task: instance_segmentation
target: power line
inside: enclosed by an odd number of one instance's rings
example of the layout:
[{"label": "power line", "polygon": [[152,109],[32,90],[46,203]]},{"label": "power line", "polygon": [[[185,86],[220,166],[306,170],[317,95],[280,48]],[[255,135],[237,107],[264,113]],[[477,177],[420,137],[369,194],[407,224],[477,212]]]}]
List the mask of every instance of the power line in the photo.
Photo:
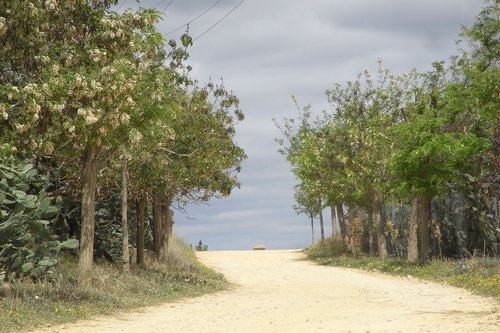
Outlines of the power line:
[{"label": "power line", "polygon": [[166,5],[162,11],[165,12],[168,7],[172,4],[174,0],[170,0],[167,5]]},{"label": "power line", "polygon": [[222,17],[214,24],[204,32],[192,40],[195,41],[197,40],[206,34],[210,31],[221,22],[234,11],[246,0],[242,0],[236,5],[228,12]]},{"label": "power line", "polygon": [[156,4],[152,6],[152,9],[154,9],[158,7],[160,5],[166,1],[167,0],[162,0]]},{"label": "power line", "polygon": [[128,0],[124,0],[119,6],[117,9],[117,10],[121,10],[120,9],[127,1]]},{"label": "power line", "polygon": [[166,33],[165,35],[168,35],[177,31],[187,26],[195,21],[205,14],[213,8],[223,0],[217,0],[217,1],[204,11],[196,17],[188,22],[189,23],[184,24],[181,26],[173,30]]},{"label": "power line", "polygon": [[[155,9],[165,2],[167,0],[162,0],[160,1],[153,6],[152,5],[152,9]],[[162,12],[166,12],[164,11],[171,5],[174,0],[170,0],[167,4],[162,11]]]}]

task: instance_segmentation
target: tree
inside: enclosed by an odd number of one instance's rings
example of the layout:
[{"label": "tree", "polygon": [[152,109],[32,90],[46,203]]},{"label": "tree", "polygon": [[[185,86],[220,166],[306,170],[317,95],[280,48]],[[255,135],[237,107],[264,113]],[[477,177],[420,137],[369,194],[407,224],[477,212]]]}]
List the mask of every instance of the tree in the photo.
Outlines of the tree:
[{"label": "tree", "polygon": [[301,184],[295,186],[294,190],[294,198],[296,203],[293,207],[294,211],[298,214],[304,214],[309,217],[311,226],[311,231],[312,243],[313,245],[315,240],[314,235],[314,218],[317,217],[321,208],[318,204],[318,201],[314,197],[310,197],[307,192],[303,189]]},{"label": "tree", "polygon": [[[81,157],[82,169],[82,227],[79,268],[79,284],[83,286],[90,284],[93,251],[95,196],[97,185],[97,173],[100,166],[129,137],[122,134],[124,130],[130,131],[131,121],[140,121],[142,111],[132,97],[136,88],[134,83],[142,80],[151,66],[164,58],[163,39],[153,26],[159,17],[159,13],[151,10],[140,10],[136,13],[129,11],[121,15],[107,11],[110,2],[80,1],[76,3],[52,4],[25,2],[20,3],[7,1],[2,7],[2,16],[5,20],[3,32],[6,46],[3,50],[1,106],[7,112],[2,125],[25,152],[42,150],[62,161]],[[36,55],[32,51],[34,36],[40,47]],[[17,59],[19,53],[26,55]]]},{"label": "tree", "polygon": [[462,174],[461,180],[454,184],[457,189],[466,193],[466,210],[468,214],[468,250],[472,253],[475,249],[488,250],[491,254],[499,250],[494,247],[500,238],[500,219],[498,201],[500,194],[500,184],[498,176],[500,172],[500,116],[498,112],[499,106],[499,50],[498,35],[500,31],[500,24],[497,0],[485,1],[485,6],[479,14],[471,27],[463,27],[461,35],[469,47],[459,55],[453,58],[450,70],[453,76],[453,80],[446,88],[447,111],[450,130],[461,132],[469,132],[482,139],[487,143],[473,155],[469,163],[470,167]]},{"label": "tree", "polygon": [[432,197],[446,190],[448,184],[457,177],[457,171],[462,170],[468,166],[467,162],[472,155],[480,149],[485,142],[471,133],[449,131],[447,122],[444,91],[446,84],[444,68],[441,63],[435,63],[435,70],[421,76],[421,83],[416,83],[412,90],[414,101],[405,105],[406,121],[399,124],[395,129],[394,134],[397,142],[390,166],[399,184],[394,189],[398,195],[411,198],[412,208],[408,240],[408,262],[426,261],[429,257],[429,226],[431,215],[430,210]]},{"label": "tree", "polygon": [[[301,202],[297,201],[297,209],[301,212],[304,208],[311,209],[313,206],[320,220],[320,232],[322,242],[325,238],[323,216],[322,211],[323,207],[322,198],[324,194],[321,187],[322,184],[318,181],[320,169],[317,166],[320,151],[319,148],[317,131],[312,126],[310,122],[310,107],[299,108],[296,100],[294,100],[299,112],[299,117],[300,125],[296,127],[294,119],[285,119],[282,126],[275,121],[276,125],[281,131],[285,138],[276,140],[282,148],[278,151],[286,157],[292,166],[292,169],[296,177],[301,181],[300,188],[296,194],[296,200],[301,200]],[[313,227],[313,216],[310,214],[311,224]],[[308,202],[314,199],[314,203]]]},{"label": "tree", "polygon": [[309,196],[338,208],[340,230],[345,240],[346,230],[342,210],[346,205],[351,224],[354,220],[359,228],[361,216],[368,215],[370,253],[374,248],[371,234],[376,233],[379,256],[388,257],[384,211],[388,204],[394,205],[411,203],[411,214],[408,232],[408,261],[425,261],[431,257],[429,226],[431,218],[431,200],[447,193],[460,193],[464,198],[464,208],[469,229],[469,249],[476,250],[481,240],[484,249],[492,250],[495,238],[495,226],[500,225],[498,198],[500,194],[498,188],[500,127],[498,66],[500,21],[498,17],[498,0],[489,0],[472,27],[463,29],[462,36],[467,38],[470,48],[453,58],[450,68],[443,62],[435,62],[431,71],[424,73],[412,72],[395,76],[380,65],[376,82],[367,71],[359,74],[354,81],[336,85],[326,93],[332,110],[311,121],[311,107],[302,108],[297,119],[285,119],[283,125],[277,124],[284,137],[277,140],[304,192]]}]

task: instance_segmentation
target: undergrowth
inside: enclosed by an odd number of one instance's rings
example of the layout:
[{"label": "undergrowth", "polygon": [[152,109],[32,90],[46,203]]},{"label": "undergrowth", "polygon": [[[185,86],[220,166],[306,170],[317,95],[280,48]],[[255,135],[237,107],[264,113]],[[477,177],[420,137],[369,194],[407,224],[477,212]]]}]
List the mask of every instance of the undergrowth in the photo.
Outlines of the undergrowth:
[{"label": "undergrowth", "polygon": [[166,265],[157,262],[148,254],[144,267],[133,267],[130,273],[123,273],[120,265],[101,261],[94,264],[92,288],[80,289],[76,286],[77,257],[64,256],[51,278],[34,283],[30,280],[19,280],[12,283],[0,283],[0,332],[26,331],[37,327],[71,322],[96,315],[109,314],[130,309],[178,300],[187,297],[193,297],[227,288],[224,277],[199,263],[194,254],[186,245],[178,241],[174,241]]},{"label": "undergrowth", "polygon": [[500,302],[500,258],[492,258],[472,257],[468,259],[454,260],[451,259],[433,260],[426,264],[411,264],[402,259],[393,257],[385,259],[381,259],[376,257],[362,256],[354,256],[350,255],[345,247],[338,241],[329,239],[324,242],[315,244],[304,251],[307,256],[319,264],[353,268],[371,271],[376,271],[387,274],[398,276],[409,276],[421,279],[445,283],[454,286],[467,289],[476,294],[494,298]]}]

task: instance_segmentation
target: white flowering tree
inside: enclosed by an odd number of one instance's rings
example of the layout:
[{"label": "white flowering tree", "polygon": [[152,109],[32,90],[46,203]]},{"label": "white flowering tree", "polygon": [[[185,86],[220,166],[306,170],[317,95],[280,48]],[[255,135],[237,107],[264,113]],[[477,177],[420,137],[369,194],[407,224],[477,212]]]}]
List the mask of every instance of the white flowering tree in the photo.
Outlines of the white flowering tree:
[{"label": "white flowering tree", "polygon": [[0,107],[4,140],[10,140],[20,150],[26,152],[42,152],[62,160],[79,159],[81,163],[82,218],[78,283],[83,286],[90,284],[93,252],[95,196],[97,188],[97,173],[105,160],[130,142],[138,141],[141,137],[140,130],[134,130],[135,124],[141,123],[143,113],[134,98],[137,94],[136,84],[144,79],[151,67],[162,61],[164,56],[162,36],[156,31],[154,25],[159,16],[158,12],[149,10],[119,14],[108,12],[106,7],[113,2],[80,0],[63,2],[49,1],[0,1],[0,32],[2,40],[0,59]]}]

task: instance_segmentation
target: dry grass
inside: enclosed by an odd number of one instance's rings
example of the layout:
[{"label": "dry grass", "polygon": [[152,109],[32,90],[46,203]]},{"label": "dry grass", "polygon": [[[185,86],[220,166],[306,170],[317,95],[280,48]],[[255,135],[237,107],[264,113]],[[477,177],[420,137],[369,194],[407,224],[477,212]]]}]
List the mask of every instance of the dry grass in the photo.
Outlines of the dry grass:
[{"label": "dry grass", "polygon": [[179,240],[175,240],[166,264],[159,263],[147,255],[145,268],[133,267],[131,273],[123,273],[118,265],[98,261],[94,266],[92,287],[84,290],[80,289],[76,286],[76,258],[69,256],[63,257],[52,278],[34,284],[29,280],[20,280],[13,283],[0,285],[0,332],[26,331],[36,327],[70,322],[96,315],[109,314],[134,308],[178,300],[179,298],[192,297],[223,289],[228,286],[223,276],[205,267],[198,262],[193,251]]},{"label": "dry grass", "polygon": [[322,243],[315,244],[304,251],[309,258],[323,265],[328,265],[355,268],[366,270],[375,270],[386,274],[402,276],[411,276],[422,279],[435,281],[467,289],[477,294],[494,298],[500,302],[500,258],[487,258],[473,257],[469,259],[457,260],[434,260],[424,265],[407,263],[404,259],[395,258],[381,259],[376,257],[362,256],[355,257],[349,253],[345,247],[337,240],[333,240],[329,239]]}]

